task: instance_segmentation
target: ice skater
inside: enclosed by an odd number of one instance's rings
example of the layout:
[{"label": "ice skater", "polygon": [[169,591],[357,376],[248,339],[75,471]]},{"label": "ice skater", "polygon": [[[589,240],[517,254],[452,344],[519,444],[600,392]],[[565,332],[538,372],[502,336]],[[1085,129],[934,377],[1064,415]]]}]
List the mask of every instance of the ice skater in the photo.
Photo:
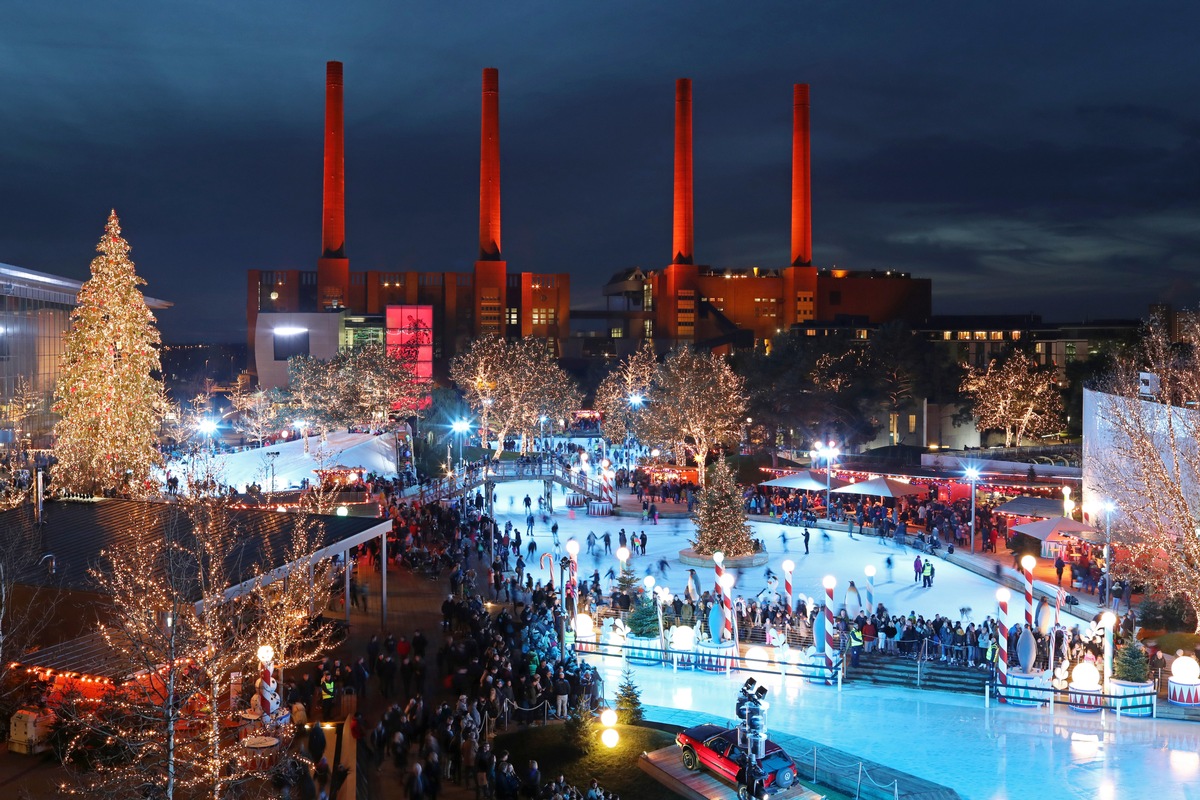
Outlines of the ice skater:
[{"label": "ice skater", "polygon": [[782,544],[782,552],[788,552],[788,538],[787,534],[786,529],[781,527],[779,538]]}]

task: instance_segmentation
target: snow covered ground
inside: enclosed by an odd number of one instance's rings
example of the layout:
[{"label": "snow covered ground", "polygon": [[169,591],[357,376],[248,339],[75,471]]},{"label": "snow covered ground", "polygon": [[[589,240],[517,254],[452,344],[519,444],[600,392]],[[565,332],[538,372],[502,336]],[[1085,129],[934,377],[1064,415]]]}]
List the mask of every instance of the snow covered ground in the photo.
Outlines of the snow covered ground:
[{"label": "snow covered ground", "polygon": [[[262,448],[257,448],[218,456],[217,461],[225,482],[243,491],[250,482],[258,483],[266,490],[271,491],[272,465],[267,453],[279,453],[273,464],[274,490],[297,489],[305,478],[315,480],[314,470],[322,463],[328,466],[341,465],[363,468],[367,472],[382,474],[395,474],[395,442],[392,434],[380,435],[338,432],[329,434],[324,445],[318,436],[309,437],[309,453],[304,452],[304,442],[299,439]],[[173,469],[177,475],[180,470],[177,463]]]}]

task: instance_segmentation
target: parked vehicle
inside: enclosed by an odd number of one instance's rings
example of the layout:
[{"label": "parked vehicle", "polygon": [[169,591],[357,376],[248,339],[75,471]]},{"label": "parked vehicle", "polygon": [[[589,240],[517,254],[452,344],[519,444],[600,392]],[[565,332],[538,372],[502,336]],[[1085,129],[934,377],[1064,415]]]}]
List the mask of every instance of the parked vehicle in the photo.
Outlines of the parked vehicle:
[{"label": "parked vehicle", "polygon": [[[676,743],[680,746],[682,763],[687,770],[707,769],[720,778],[737,785],[739,772],[743,765],[745,751],[738,743],[738,729],[715,724],[704,724],[681,731],[676,737]],[[790,788],[798,778],[798,770],[792,758],[775,742],[767,739],[765,757],[758,763],[763,771],[763,788],[773,792]]]}]

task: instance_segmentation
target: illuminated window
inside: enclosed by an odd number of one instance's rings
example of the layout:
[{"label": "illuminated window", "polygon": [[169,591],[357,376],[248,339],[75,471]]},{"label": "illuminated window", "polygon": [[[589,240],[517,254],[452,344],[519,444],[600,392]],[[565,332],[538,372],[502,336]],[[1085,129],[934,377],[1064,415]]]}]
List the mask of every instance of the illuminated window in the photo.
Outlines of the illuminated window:
[{"label": "illuminated window", "polygon": [[1040,354],[1045,352],[1045,347],[1044,343],[1040,343],[1035,344],[1035,352]]},{"label": "illuminated window", "polygon": [[509,307],[506,312],[507,316],[507,324],[511,325],[515,325],[519,324],[519,309]]},{"label": "illuminated window", "polygon": [[644,337],[648,339],[653,337],[653,320],[648,319],[643,321],[643,333]]},{"label": "illuminated window", "polygon": [[1014,340],[1019,340],[1022,336],[1022,332],[1019,330],[1012,330],[1011,333],[1011,338]]},{"label": "illuminated window", "polygon": [[952,336],[952,332],[950,331],[943,331],[943,340],[951,340]]},{"label": "illuminated window", "polygon": [[957,334],[957,339],[961,341],[970,339],[970,332],[964,331],[959,331]]},{"label": "illuminated window", "polygon": [[534,308],[532,314],[532,321],[534,325],[547,325],[554,324],[556,320],[556,308]]},{"label": "illuminated window", "polygon": [[917,414],[910,414],[908,417],[908,433],[913,435],[916,431],[917,423]]},{"label": "illuminated window", "polygon": [[613,327],[610,331],[610,336],[615,339],[623,337],[624,333],[623,329],[620,327]]},{"label": "illuminated window", "polygon": [[973,339],[978,340],[987,340],[987,331],[975,331]]},{"label": "illuminated window", "polygon": [[1004,336],[1003,331],[992,331],[990,334],[990,339],[993,341],[998,341],[1003,340]]}]

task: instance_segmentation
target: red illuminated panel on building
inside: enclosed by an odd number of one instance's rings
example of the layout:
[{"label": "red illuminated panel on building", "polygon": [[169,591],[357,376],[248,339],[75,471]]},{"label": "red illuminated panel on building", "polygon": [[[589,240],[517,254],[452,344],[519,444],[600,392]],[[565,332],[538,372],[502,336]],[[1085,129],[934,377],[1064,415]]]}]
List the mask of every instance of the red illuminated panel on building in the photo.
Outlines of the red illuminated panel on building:
[{"label": "red illuminated panel on building", "polygon": [[432,378],[433,346],[433,307],[429,305],[388,305],[386,309],[386,328],[385,343],[390,353],[412,360],[416,374],[419,379],[428,380]]}]

